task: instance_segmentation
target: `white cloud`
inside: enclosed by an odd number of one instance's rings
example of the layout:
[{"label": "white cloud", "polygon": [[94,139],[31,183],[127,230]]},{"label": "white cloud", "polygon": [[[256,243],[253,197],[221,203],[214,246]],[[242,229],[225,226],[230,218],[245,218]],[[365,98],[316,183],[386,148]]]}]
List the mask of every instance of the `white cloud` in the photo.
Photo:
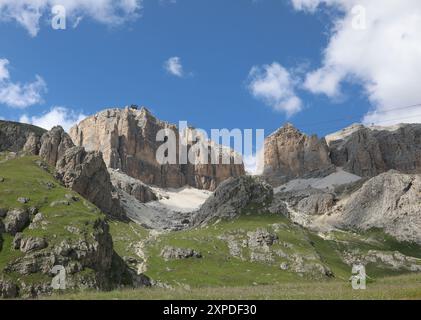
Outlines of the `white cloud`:
[{"label": "white cloud", "polygon": [[26,28],[31,36],[36,36],[40,28],[40,21],[43,19],[47,20],[51,19],[51,8],[56,5],[61,5],[65,7],[67,18],[75,21],[80,20],[84,16],[89,17],[98,22],[108,25],[119,25],[129,20],[134,19],[140,16],[140,11],[142,7],[142,0],[0,0],[0,20],[5,22],[14,21]]},{"label": "white cloud", "polygon": [[171,57],[164,63],[164,67],[167,72],[175,76],[179,77],[183,77],[185,73],[183,67],[181,63],[181,59],[178,57]]},{"label": "white cloud", "polygon": [[265,65],[261,67],[256,66],[252,68],[249,74],[249,81],[248,88],[254,97],[260,99],[265,103],[273,108],[274,110],[284,112],[289,116],[290,116],[302,110],[302,101],[295,93],[295,87],[297,82],[289,72],[282,66],[278,63],[275,62],[270,65]]},{"label": "white cloud", "polygon": [[4,104],[10,107],[17,108],[25,108],[32,105],[38,104],[42,102],[42,94],[46,92],[47,88],[45,81],[41,77],[37,75],[35,81],[33,82],[23,84],[11,81],[9,72],[8,68],[9,62],[7,59],[0,59],[0,104]]},{"label": "white cloud", "polygon": [[[416,0],[291,0],[296,9],[308,12],[314,12],[327,6],[339,10],[340,14],[335,19],[328,44],[324,51],[324,57],[320,68],[307,74],[304,86],[311,92],[325,94],[330,97],[341,95],[341,85],[346,82],[357,83],[363,87],[374,109],[362,121],[366,123],[391,124],[399,122],[421,122],[421,108],[395,109],[403,106],[421,103],[421,91],[419,85],[421,77],[421,2]],[[354,28],[354,23],[361,12],[353,11],[356,6],[365,9],[365,29]]]},{"label": "white cloud", "polygon": [[29,116],[25,114],[21,116],[19,122],[36,125],[45,129],[49,130],[53,127],[58,125],[62,126],[65,131],[67,131],[75,124],[87,117],[81,113],[77,113],[70,109],[63,107],[52,107],[50,111],[42,115],[29,117]]}]

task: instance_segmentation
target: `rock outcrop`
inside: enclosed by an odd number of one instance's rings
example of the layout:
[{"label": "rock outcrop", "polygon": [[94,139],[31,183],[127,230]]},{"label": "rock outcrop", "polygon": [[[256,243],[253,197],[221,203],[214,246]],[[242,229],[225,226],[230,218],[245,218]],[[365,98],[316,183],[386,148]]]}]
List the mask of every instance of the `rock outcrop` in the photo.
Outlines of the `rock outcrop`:
[{"label": "rock outcrop", "polygon": [[421,191],[421,175],[402,174],[396,171],[389,171],[389,172],[381,174],[369,180],[357,191],[350,196],[339,209],[339,213],[332,215],[332,219],[335,225],[342,228],[348,228],[362,230],[367,230],[373,228],[379,228],[401,241],[405,241],[421,243],[421,211],[420,207]]},{"label": "rock outcrop", "polygon": [[64,155],[66,151],[74,146],[73,142],[67,133],[60,127],[58,126],[53,128],[48,132],[45,133],[41,138],[41,145],[40,149],[39,156],[51,166],[55,166],[60,158]]},{"label": "rock outcrop", "polygon": [[269,136],[265,139],[264,158],[264,170],[263,174],[267,181],[276,186],[295,178],[306,176],[329,174],[334,168],[329,157],[329,149],[324,138],[320,139],[316,136],[307,136],[288,123]]},{"label": "rock outcrop", "polygon": [[192,220],[192,224],[195,225],[207,222],[214,219],[223,218],[233,218],[240,214],[242,210],[250,206],[254,206],[259,207],[268,206],[272,203],[273,197],[273,190],[271,186],[257,178],[248,176],[243,176],[236,178],[231,178],[223,182],[207,200],[197,212],[193,213]]},{"label": "rock outcrop", "polygon": [[5,151],[18,152],[22,150],[27,142],[28,138],[35,139],[39,139],[47,131],[35,126],[20,123],[5,121],[0,120],[0,152]]},{"label": "rock outcrop", "polygon": [[65,186],[75,191],[96,205],[104,212],[115,217],[121,217],[123,214],[117,195],[113,195],[114,190],[111,182],[110,177],[100,152],[86,152],[84,148],[80,147],[71,147],[61,156],[56,164],[57,176],[63,182]]},{"label": "rock outcrop", "polygon": [[111,181],[115,188],[123,191],[129,195],[132,196],[140,202],[145,203],[152,201],[158,200],[158,197],[152,189],[147,185],[143,183],[139,180],[132,178],[113,169],[109,169],[110,177],[111,177]]},{"label": "rock outcrop", "polygon": [[[244,174],[244,164],[209,164],[179,163],[179,154],[180,136],[177,126],[157,119],[146,109],[126,108],[124,109],[109,109],[101,112],[84,120],[70,130],[70,135],[77,146],[83,146],[89,151],[101,151],[105,162],[108,168],[120,170],[130,176],[150,185],[176,188],[188,185],[201,189],[214,190],[221,182],[230,177],[236,177]],[[156,141],[157,134],[162,128],[174,132],[176,138],[177,160],[176,164],[160,165],[156,159],[156,152],[163,142]],[[188,142],[187,146],[188,150],[192,147],[193,143]],[[231,154],[231,163],[234,163],[234,158]]]},{"label": "rock outcrop", "polygon": [[354,125],[328,137],[331,154],[332,163],[343,168],[347,171],[363,177],[373,177],[389,170],[398,170],[405,173],[421,173],[421,124],[405,124],[392,127],[365,127],[361,125]]},{"label": "rock outcrop", "polygon": [[117,197],[113,195],[113,187],[111,183],[110,177],[100,152],[88,152],[82,147],[76,147],[66,132],[60,127],[56,127],[44,134],[41,139],[40,157],[50,165],[56,167],[56,176],[63,182],[65,186],[72,189],[99,207],[104,212],[115,217],[121,217],[123,213]]}]

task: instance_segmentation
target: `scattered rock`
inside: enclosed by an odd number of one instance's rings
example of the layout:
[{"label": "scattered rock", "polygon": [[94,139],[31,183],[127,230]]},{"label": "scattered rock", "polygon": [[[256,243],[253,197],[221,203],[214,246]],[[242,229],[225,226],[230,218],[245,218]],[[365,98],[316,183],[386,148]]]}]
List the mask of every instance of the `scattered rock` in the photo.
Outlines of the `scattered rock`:
[{"label": "scattered rock", "polygon": [[176,259],[199,258],[203,258],[201,254],[192,249],[178,248],[167,246],[161,251],[161,252],[160,256],[164,258],[165,260]]},{"label": "scattered rock", "polygon": [[50,205],[50,207],[68,206],[70,206],[70,202],[67,200],[56,200],[58,201],[53,201]]},{"label": "scattered rock", "polygon": [[16,298],[18,295],[18,289],[17,285],[12,282],[13,281],[2,279],[4,278],[0,278],[0,298],[8,299],[12,298]]},{"label": "scattered rock", "polygon": [[0,177],[0,183],[4,182],[5,180],[5,178],[4,177]]},{"label": "scattered rock", "polygon": [[32,237],[28,237],[26,238],[21,238],[20,243],[20,250],[24,253],[39,250],[46,248],[48,244],[46,240],[42,238]]},{"label": "scattered rock", "polygon": [[16,200],[20,203],[25,204],[29,202],[30,200],[29,198],[21,197],[20,197]]},{"label": "scattered rock", "polygon": [[45,222],[45,218],[43,214],[39,212],[34,217],[30,225],[29,224],[29,229],[34,230],[32,229],[43,228],[49,223],[46,220]]},{"label": "scattered rock", "polygon": [[21,246],[21,241],[23,238],[23,234],[19,232],[18,231],[15,236],[12,243],[12,248],[15,250],[19,250]]},{"label": "scattered rock", "polygon": [[278,236],[275,234],[270,233],[266,230],[262,229],[255,230],[257,231],[247,233],[248,239],[248,243],[249,247],[256,248],[267,246],[271,246],[278,241]]},{"label": "scattered rock", "polygon": [[14,235],[18,232],[20,232],[28,225],[29,221],[29,215],[27,211],[22,209],[12,209],[14,210],[9,210],[4,220],[5,230],[6,232],[12,234],[10,235]]},{"label": "scattered rock", "polygon": [[280,268],[280,269],[285,271],[289,269],[289,267],[288,263],[281,263]]},{"label": "scattered rock", "polygon": [[28,213],[32,216],[36,215],[38,212],[38,208],[34,207],[30,207],[29,209],[28,207]]},{"label": "scattered rock", "polygon": [[77,196],[70,194],[65,194],[65,198],[70,201],[75,202],[79,201],[79,198]]},{"label": "scattered rock", "polygon": [[80,234],[80,232],[81,232],[79,228],[72,226],[66,226],[65,229],[71,233],[76,234]]}]

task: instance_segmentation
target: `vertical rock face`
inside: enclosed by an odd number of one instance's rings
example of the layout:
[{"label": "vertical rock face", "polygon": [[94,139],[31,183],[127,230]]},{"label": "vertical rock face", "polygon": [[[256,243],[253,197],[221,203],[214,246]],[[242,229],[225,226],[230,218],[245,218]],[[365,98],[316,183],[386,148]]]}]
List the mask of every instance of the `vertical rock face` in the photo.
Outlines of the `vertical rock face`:
[{"label": "vertical rock face", "polygon": [[44,134],[41,139],[41,145],[39,155],[45,161],[56,168],[57,177],[63,182],[65,186],[74,190],[100,208],[103,212],[116,217],[121,217],[123,213],[118,199],[113,196],[113,188],[110,177],[100,152],[88,152],[82,147],[75,147],[70,137],[61,127],[54,127],[52,130]]},{"label": "vertical rock face", "polygon": [[308,136],[302,133],[290,124],[287,124],[265,139],[264,167],[264,171],[263,175],[273,184],[283,183],[287,180],[326,170],[333,167],[329,156],[329,150],[325,140],[321,139],[314,135]]},{"label": "vertical rock face", "polygon": [[[182,164],[178,163],[179,132],[176,126],[157,119],[146,109],[124,108],[126,109],[109,109],[101,112],[84,120],[70,130],[70,135],[77,146],[83,146],[89,151],[101,151],[107,167],[120,170],[128,175],[145,183],[165,187],[178,187],[189,185],[197,188],[214,190],[219,183],[228,178],[244,174],[244,165],[240,165]],[[163,142],[156,141],[157,132],[163,129],[167,129],[175,132],[177,148],[177,164],[160,165],[156,159],[156,152]]]},{"label": "vertical rock face", "polygon": [[60,157],[60,156],[64,155],[65,151],[75,146],[74,145],[70,137],[64,131],[61,127],[53,127],[52,130],[44,134],[41,139],[41,145],[40,149],[39,154],[46,162],[52,166],[55,166]]},{"label": "vertical rock face", "polygon": [[384,128],[377,127],[371,128],[367,128],[363,126],[358,126],[347,135],[334,134],[329,137],[332,162],[336,165],[342,167],[346,170],[360,176],[368,177],[372,177],[392,169],[407,173],[416,173],[421,172],[421,125],[417,124],[406,124],[394,127]]}]

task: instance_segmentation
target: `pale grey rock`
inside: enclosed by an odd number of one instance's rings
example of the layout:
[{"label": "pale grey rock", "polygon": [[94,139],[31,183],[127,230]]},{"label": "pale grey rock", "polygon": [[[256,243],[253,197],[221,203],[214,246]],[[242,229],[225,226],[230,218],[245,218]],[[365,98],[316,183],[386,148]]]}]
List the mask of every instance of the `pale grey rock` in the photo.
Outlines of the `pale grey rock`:
[{"label": "pale grey rock", "polygon": [[231,178],[223,182],[206,201],[199,210],[192,214],[192,224],[196,225],[207,222],[213,219],[220,218],[233,218],[239,215],[245,209],[249,206],[262,207],[268,206],[272,203],[273,195],[273,191],[272,187],[260,179],[249,176],[242,176],[237,178]]},{"label": "pale grey rock", "polygon": [[24,204],[28,203],[30,200],[29,198],[23,197],[19,197],[17,200],[19,203]]},{"label": "pale grey rock", "polygon": [[56,207],[65,206],[69,206],[70,204],[71,203],[67,200],[55,200],[57,201],[53,201],[50,205],[50,207]]},{"label": "pale grey rock", "polygon": [[278,236],[275,234],[271,233],[264,229],[259,229],[255,231],[247,233],[248,239],[248,246],[251,247],[258,248],[260,247],[271,246],[278,241]]},{"label": "pale grey rock", "polygon": [[133,178],[123,173],[119,172],[115,170],[109,169],[112,184],[116,188],[123,191],[136,199],[141,203],[145,203],[158,200],[158,198],[154,191],[147,185],[139,180]]},{"label": "pale grey rock", "polygon": [[369,180],[356,192],[351,195],[335,218],[337,227],[365,230],[373,228],[380,228],[386,230],[384,231],[401,241],[405,241],[421,243],[421,216],[420,212],[421,175],[404,174],[394,171],[389,171],[373,178]]},{"label": "pale grey rock", "polygon": [[327,212],[334,206],[335,202],[335,195],[328,193],[317,193],[310,196],[299,201],[297,205],[297,209],[305,213],[312,215],[319,215],[323,214]]},{"label": "pale grey rock", "polygon": [[0,298],[8,299],[12,298],[16,298],[18,295],[18,289],[17,285],[12,282],[12,281],[4,279],[5,278],[0,278]]},{"label": "pale grey rock", "polygon": [[164,258],[166,260],[178,259],[197,258],[202,258],[202,255],[198,252],[192,249],[186,248],[178,248],[169,246],[165,246],[167,247],[164,247],[160,254],[160,256]]},{"label": "pale grey rock", "polygon": [[24,253],[26,253],[46,248],[48,245],[47,241],[45,239],[36,237],[25,237],[20,240],[20,250]]},{"label": "pale grey rock", "polygon": [[26,210],[20,209],[11,209],[13,210],[9,210],[4,220],[5,230],[6,232],[12,234],[10,235],[14,235],[18,232],[21,232],[29,223],[29,214]]}]

